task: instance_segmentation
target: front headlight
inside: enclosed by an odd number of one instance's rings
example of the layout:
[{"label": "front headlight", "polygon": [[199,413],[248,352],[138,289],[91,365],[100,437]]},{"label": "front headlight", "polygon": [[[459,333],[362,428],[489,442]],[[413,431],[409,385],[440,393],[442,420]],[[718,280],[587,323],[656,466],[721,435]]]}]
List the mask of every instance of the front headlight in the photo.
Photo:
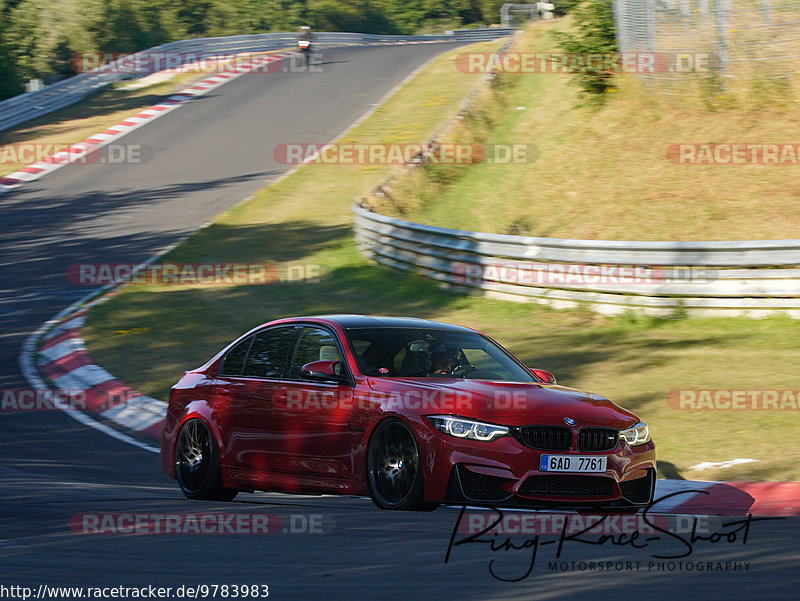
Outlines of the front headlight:
[{"label": "front headlight", "polygon": [[639,422],[630,428],[620,431],[620,437],[626,441],[631,446],[635,446],[644,444],[650,441],[650,435],[648,425],[643,422]]},{"label": "front headlight", "polygon": [[428,416],[428,419],[436,429],[444,433],[458,438],[482,441],[488,442],[509,434],[509,428],[504,426],[500,426],[452,416],[442,415],[437,416]]}]

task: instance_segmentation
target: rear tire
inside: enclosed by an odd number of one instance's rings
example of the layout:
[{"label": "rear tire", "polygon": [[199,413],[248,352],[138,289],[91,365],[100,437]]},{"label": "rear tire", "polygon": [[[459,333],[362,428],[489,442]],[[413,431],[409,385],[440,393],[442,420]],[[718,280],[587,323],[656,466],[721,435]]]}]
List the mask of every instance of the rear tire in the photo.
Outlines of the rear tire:
[{"label": "rear tire", "polygon": [[424,502],[424,483],[418,445],[411,429],[402,420],[395,418],[388,418],[378,424],[372,434],[366,453],[366,473],[370,496],[377,507],[387,510],[415,510],[430,511],[439,507],[438,503]]},{"label": "rear tire", "polygon": [[176,478],[183,493],[187,498],[223,501],[231,501],[237,494],[239,490],[223,486],[217,448],[205,423],[199,419],[190,419],[183,424],[178,435],[175,451]]}]

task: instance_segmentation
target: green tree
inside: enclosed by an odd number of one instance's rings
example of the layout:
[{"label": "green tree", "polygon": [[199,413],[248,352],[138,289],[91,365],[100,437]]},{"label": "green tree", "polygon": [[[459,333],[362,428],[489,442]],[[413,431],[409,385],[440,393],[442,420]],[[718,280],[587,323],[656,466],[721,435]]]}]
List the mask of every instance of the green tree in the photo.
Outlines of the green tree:
[{"label": "green tree", "polygon": [[104,52],[133,52],[188,36],[177,17],[178,7],[183,3],[170,0],[105,0],[103,10],[103,25],[97,32],[99,49]]},{"label": "green tree", "polygon": [[[617,48],[611,0],[586,0],[571,11],[575,24],[573,31],[557,33],[557,38],[561,46],[566,52],[579,54],[600,53],[614,54],[618,52]],[[573,81],[582,89],[583,95],[593,104],[602,103],[606,98],[605,94],[612,85],[613,74],[605,70],[585,68],[573,74]]]},{"label": "green tree", "polygon": [[7,4],[6,0],[0,0],[0,98],[6,98],[19,93],[22,89],[20,85],[15,63],[6,38],[8,31],[10,9]]},{"label": "green tree", "polygon": [[75,75],[70,62],[76,54],[96,52],[98,50],[96,33],[103,25],[101,21],[103,5],[103,0],[63,0],[60,4],[58,15],[51,15],[48,27],[51,31],[51,38],[52,44],[48,58],[49,69],[55,74],[62,76]]},{"label": "green tree", "polygon": [[479,3],[480,10],[483,21],[488,24],[499,24],[501,21],[501,14],[500,12],[502,5],[506,3],[506,0],[480,0]]},{"label": "green tree", "polygon": [[15,79],[19,84],[31,78],[44,77],[49,74],[48,61],[48,32],[45,26],[46,0],[23,0],[7,12],[7,23],[3,33],[3,40],[6,54],[13,65],[16,75]]},{"label": "green tree", "polygon": [[212,37],[228,35],[249,33],[249,11],[256,9],[251,3],[240,0],[184,0],[177,11],[177,18],[182,30],[190,37]]},{"label": "green tree", "polygon": [[387,3],[386,10],[399,29],[405,33],[413,33],[421,29],[439,29],[456,27],[475,18],[478,13],[471,0],[454,0],[447,2],[439,0],[397,0]]},{"label": "green tree", "polygon": [[561,15],[565,14],[580,4],[582,0],[550,0],[554,5],[556,14]]},{"label": "green tree", "polygon": [[377,3],[360,0],[316,0],[308,3],[306,17],[314,29],[325,31],[336,31],[384,34],[397,33],[398,29],[382,3]]},{"label": "green tree", "polygon": [[303,1],[291,0],[248,0],[253,7],[249,12],[252,23],[251,27],[253,32],[274,31],[293,31],[306,22],[307,2]]}]

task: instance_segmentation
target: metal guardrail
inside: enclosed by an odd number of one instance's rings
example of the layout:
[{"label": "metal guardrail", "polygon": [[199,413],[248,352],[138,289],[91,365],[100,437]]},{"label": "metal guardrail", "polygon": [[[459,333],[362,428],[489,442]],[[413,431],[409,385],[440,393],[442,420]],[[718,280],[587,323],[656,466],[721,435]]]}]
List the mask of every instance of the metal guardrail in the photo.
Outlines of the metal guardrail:
[{"label": "metal guardrail", "polygon": [[[356,204],[353,209],[356,241],[362,252],[379,263],[395,268],[414,272],[460,289],[479,289],[492,296],[550,304],[559,308],[586,304],[600,313],[613,314],[632,309],[654,314],[667,314],[676,310],[684,310],[691,314],[743,314],[758,317],[777,311],[800,317],[800,268],[774,268],[774,266],[800,266],[800,240],[705,242],[639,242],[553,239],[471,232],[418,224],[374,213]],[[603,272],[586,266],[630,266],[627,270],[607,269],[611,277],[593,276]],[[715,269],[711,267],[735,267],[731,269]]]},{"label": "metal guardrail", "polygon": [[[37,91],[24,94],[0,102],[0,132],[28,120],[47,114],[79,101],[98,89],[124,79],[147,75],[148,73],[131,74],[120,68],[117,61],[99,68],[65,79]],[[180,56],[182,61],[201,54],[207,56],[229,56],[238,54],[264,52],[277,49],[295,43],[296,33],[268,33],[264,34],[181,40],[161,45],[137,52],[123,60],[130,61],[157,54],[167,54]],[[396,36],[353,33],[316,33],[316,43],[328,45],[437,42],[438,41],[476,41],[489,40],[508,35],[515,30],[493,28],[481,29],[455,30],[442,35]],[[181,63],[170,66],[179,67]]]},{"label": "metal guardrail", "polygon": [[[800,319],[800,240],[712,241],[618,241],[558,239],[473,232],[419,224],[378,214],[358,203],[353,207],[356,242],[361,252],[381,264],[434,279],[451,288],[469,291],[479,290],[487,295],[518,301],[531,301],[562,308],[584,304],[601,313],[614,314],[630,310],[659,315],[683,311],[693,315],[744,315],[759,317],[780,311]],[[459,107],[459,114],[470,109],[479,89],[491,81],[491,74],[485,74]],[[381,197],[395,177],[392,173],[372,193]],[[427,146],[435,145],[446,125],[427,141]],[[507,51],[513,41],[512,36],[499,52]]]}]

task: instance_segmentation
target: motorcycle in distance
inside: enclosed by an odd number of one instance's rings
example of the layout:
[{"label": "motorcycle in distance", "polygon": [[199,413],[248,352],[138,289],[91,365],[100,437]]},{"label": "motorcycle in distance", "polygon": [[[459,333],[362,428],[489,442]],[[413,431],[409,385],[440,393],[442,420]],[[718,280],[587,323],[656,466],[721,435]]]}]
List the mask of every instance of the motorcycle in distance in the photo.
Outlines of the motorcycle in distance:
[{"label": "motorcycle in distance", "polygon": [[303,62],[304,66],[308,67],[310,63],[311,49],[311,41],[307,40],[298,40],[297,44],[303,58]]}]

